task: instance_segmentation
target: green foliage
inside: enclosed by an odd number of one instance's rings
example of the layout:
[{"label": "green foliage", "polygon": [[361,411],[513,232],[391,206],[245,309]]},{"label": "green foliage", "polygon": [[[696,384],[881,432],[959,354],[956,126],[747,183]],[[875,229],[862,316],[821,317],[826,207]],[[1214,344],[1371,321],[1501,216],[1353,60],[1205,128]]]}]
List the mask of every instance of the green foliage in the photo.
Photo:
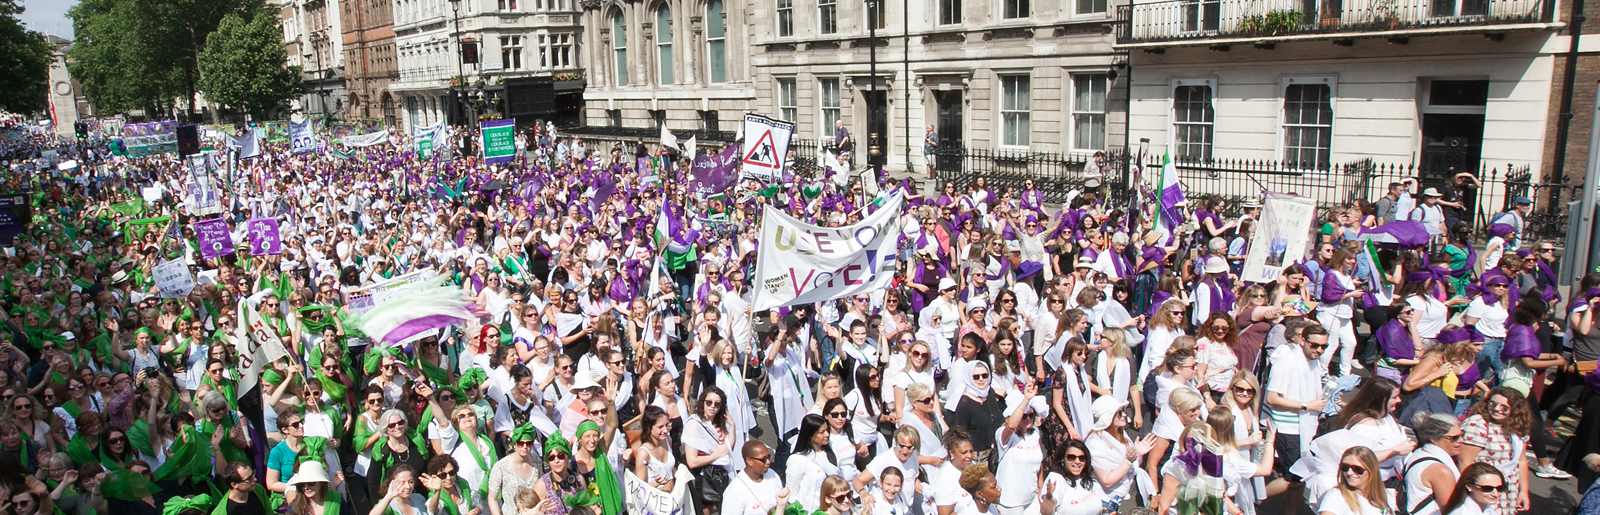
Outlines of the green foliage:
[{"label": "green foliage", "polygon": [[0,110],[16,113],[30,114],[44,110],[47,106],[48,74],[52,53],[52,49],[39,33],[26,30],[16,16],[24,10],[15,0],[0,0]]},{"label": "green foliage", "polygon": [[234,13],[249,19],[267,11],[263,0],[82,0],[67,13],[73,22],[77,40],[68,52],[71,72],[83,85],[89,100],[104,111],[117,112],[135,108],[155,109],[175,105],[194,106],[200,76],[198,58],[208,36],[215,31],[224,17]]},{"label": "green foliage", "polygon": [[1250,15],[1241,19],[1236,26],[1236,32],[1255,35],[1283,35],[1292,33],[1300,28],[1304,15],[1298,10],[1281,10],[1275,9],[1263,14]]},{"label": "green foliage", "polygon": [[242,107],[258,119],[266,118],[289,101],[304,93],[300,79],[301,67],[286,67],[287,56],[282,41],[282,33],[274,17],[262,14],[249,21],[239,15],[229,15],[222,20],[217,31],[208,36],[205,49],[199,56],[201,74],[200,89],[211,101]]}]

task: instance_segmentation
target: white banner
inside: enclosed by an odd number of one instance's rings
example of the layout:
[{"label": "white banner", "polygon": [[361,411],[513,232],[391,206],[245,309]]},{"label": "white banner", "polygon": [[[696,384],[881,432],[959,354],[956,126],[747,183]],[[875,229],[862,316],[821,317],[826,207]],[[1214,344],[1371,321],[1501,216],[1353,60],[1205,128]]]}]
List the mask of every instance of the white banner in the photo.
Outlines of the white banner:
[{"label": "white banner", "polygon": [[238,149],[238,159],[246,159],[256,157],[261,154],[260,141],[263,138],[262,129],[250,129],[243,135],[236,137],[228,137],[227,141],[229,148]]},{"label": "white banner", "polygon": [[741,174],[755,177],[770,182],[781,178],[781,170],[787,154],[791,136],[795,127],[793,123],[780,121],[753,114],[746,114],[741,130],[744,137],[740,153],[740,166]]},{"label": "white banner", "polygon": [[1264,207],[1254,233],[1242,270],[1241,279],[1248,282],[1263,283],[1276,280],[1284,268],[1298,261],[1300,257],[1305,255],[1316,206],[1314,199],[1278,193],[1267,192]]},{"label": "white banner", "polygon": [[851,226],[829,228],[806,224],[767,205],[763,218],[757,268],[757,292],[752,308],[757,311],[784,306],[819,302],[886,288],[894,276],[901,227],[898,215],[904,202],[904,194],[895,194],[882,207],[859,223]]},{"label": "white banner", "polygon": [[195,281],[186,262],[182,259],[175,259],[158,264],[153,270],[154,281],[158,289],[160,298],[177,298],[189,295],[195,287]]},{"label": "white banner", "polygon": [[686,512],[684,508],[688,497],[688,486],[694,477],[686,465],[680,464],[675,473],[675,488],[670,492],[662,492],[650,484],[640,479],[630,470],[626,470],[624,483],[625,503],[629,515],[681,515]]},{"label": "white banner", "polygon": [[[276,330],[261,319],[247,299],[241,299],[238,304],[238,326],[235,334],[236,342],[239,346],[238,369],[242,372],[237,384],[237,390],[241,395],[257,385],[264,364],[284,357],[288,355]],[[289,322],[295,323],[292,317]]]},{"label": "white banner", "polygon": [[387,129],[366,134],[342,137],[339,141],[343,145],[351,147],[367,147],[377,145],[386,142],[389,133]]},{"label": "white banner", "polygon": [[315,151],[316,147],[316,142],[312,127],[312,122],[309,118],[298,122],[291,121],[289,124],[289,130],[291,154],[300,154]]}]

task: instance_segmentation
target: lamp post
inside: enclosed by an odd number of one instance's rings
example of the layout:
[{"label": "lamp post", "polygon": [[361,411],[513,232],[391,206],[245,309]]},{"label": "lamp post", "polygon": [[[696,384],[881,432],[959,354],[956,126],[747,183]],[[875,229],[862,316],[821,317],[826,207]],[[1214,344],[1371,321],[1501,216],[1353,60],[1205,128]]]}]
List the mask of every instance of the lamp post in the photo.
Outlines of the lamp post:
[{"label": "lamp post", "polygon": [[[456,39],[458,60],[457,58],[458,70],[457,80],[463,80],[462,85],[464,85],[464,70],[465,50],[462,46],[462,42],[459,24],[459,13],[461,0],[449,0],[452,7],[453,15],[453,35]],[[460,91],[457,87],[455,81],[451,81],[452,95],[459,95]]]},{"label": "lamp post", "polygon": [[881,147],[877,113],[878,106],[876,71],[876,27],[878,23],[878,17],[877,8],[882,0],[867,0],[869,32],[869,88],[867,125],[869,152],[869,161],[875,180],[881,170],[882,151]]}]

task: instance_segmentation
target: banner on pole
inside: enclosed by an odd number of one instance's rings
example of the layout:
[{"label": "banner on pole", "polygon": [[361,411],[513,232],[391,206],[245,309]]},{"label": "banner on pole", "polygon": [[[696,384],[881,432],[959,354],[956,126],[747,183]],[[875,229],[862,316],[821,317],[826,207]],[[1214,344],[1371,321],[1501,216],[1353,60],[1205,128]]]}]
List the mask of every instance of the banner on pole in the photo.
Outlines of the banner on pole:
[{"label": "banner on pole", "polygon": [[224,218],[215,218],[192,223],[203,258],[212,259],[234,253],[234,247],[227,223]]},{"label": "banner on pole", "polygon": [[282,254],[282,244],[279,225],[277,219],[267,218],[251,219],[247,224],[247,229],[250,241],[252,256],[275,255]]},{"label": "banner on pole", "polygon": [[720,192],[707,196],[707,218],[712,221],[721,222],[725,222],[728,217],[728,208],[725,194]]},{"label": "banner on pole", "polygon": [[174,259],[158,264],[152,271],[160,298],[179,298],[189,295],[195,287],[195,281],[187,264],[184,259]]},{"label": "banner on pole", "polygon": [[315,151],[316,147],[316,142],[312,128],[312,121],[309,119],[298,122],[290,122],[289,127],[289,135],[291,154],[301,154]]},{"label": "banner on pole", "polygon": [[742,133],[744,137],[740,152],[741,173],[769,182],[780,179],[780,173],[786,158],[795,124],[776,120],[753,114],[746,114],[743,122]]},{"label": "banner on pole", "polygon": [[440,121],[432,125],[424,127],[415,127],[413,130],[413,136],[419,158],[426,159],[431,159],[432,157],[435,141],[440,134],[444,126],[444,122]]},{"label": "banner on pole", "polygon": [[797,220],[767,204],[762,221],[755,298],[752,309],[758,311],[784,306],[825,301],[888,287],[895,273],[900,229],[899,214],[904,202],[904,195],[899,193],[884,202],[883,206],[858,224],[841,227],[820,227]]},{"label": "banner on pole", "polygon": [[288,356],[276,331],[263,320],[250,305],[248,298],[241,298],[237,307],[238,325],[235,334],[235,340],[239,346],[238,369],[242,372],[237,384],[238,392],[247,392],[258,384],[264,364]]},{"label": "banner on pole", "polygon": [[192,181],[188,186],[188,208],[191,213],[200,216],[206,216],[222,212],[220,193],[208,176],[198,174],[191,177]]},{"label": "banner on pole", "polygon": [[739,161],[736,148],[731,146],[720,153],[713,155],[699,156],[694,159],[693,166],[693,191],[699,196],[703,197],[716,193],[724,192],[734,184]]},{"label": "banner on pole", "polygon": [[177,121],[166,121],[128,125],[124,127],[123,145],[129,157],[143,157],[177,152]]},{"label": "banner on pole", "polygon": [[246,159],[259,156],[261,153],[260,143],[262,138],[262,130],[258,129],[252,129],[246,131],[243,135],[235,137],[226,135],[228,147],[238,150],[238,159]]},{"label": "banner on pole", "polygon": [[485,163],[490,164],[506,163],[512,160],[516,152],[515,143],[515,120],[508,119],[483,122],[481,126]]},{"label": "banner on pole", "polygon": [[179,156],[188,156],[200,153],[200,139],[198,125],[179,125],[176,131],[178,150]]},{"label": "banner on pole", "polygon": [[376,132],[341,138],[339,142],[348,147],[354,147],[358,148],[374,146],[383,143],[387,141],[388,133],[387,129]]},{"label": "banner on pole", "polygon": [[1308,198],[1272,192],[1267,192],[1263,210],[1243,266],[1241,279],[1248,282],[1263,283],[1276,280],[1281,274],[1283,269],[1305,254],[1316,207],[1315,200]]}]

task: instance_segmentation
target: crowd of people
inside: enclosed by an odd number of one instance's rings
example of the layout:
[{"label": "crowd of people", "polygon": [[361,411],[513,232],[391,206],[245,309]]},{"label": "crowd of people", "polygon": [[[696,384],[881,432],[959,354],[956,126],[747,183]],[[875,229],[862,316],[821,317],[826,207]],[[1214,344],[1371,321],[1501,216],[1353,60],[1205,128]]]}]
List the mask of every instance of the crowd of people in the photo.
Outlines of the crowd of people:
[{"label": "crowd of people", "polygon": [[[175,156],[113,157],[101,146],[64,143],[38,136],[7,137],[6,191],[28,193],[33,222],[6,247],[0,292],[0,512],[34,514],[552,515],[670,513],[679,506],[640,505],[645,499],[679,499],[684,511],[747,515],[1091,515],[1147,509],[1159,514],[1254,515],[1263,503],[1331,515],[1510,515],[1530,509],[1530,478],[1579,479],[1585,513],[1600,513],[1594,436],[1556,445],[1544,419],[1563,392],[1598,390],[1600,274],[1584,274],[1565,300],[1555,282],[1557,243],[1525,235],[1526,198],[1480,228],[1456,212],[1470,175],[1437,189],[1406,181],[1378,200],[1320,210],[1305,256],[1288,256],[1278,279],[1258,284],[1240,279],[1261,206],[1195,195],[1176,229],[1157,222],[1157,200],[1118,206],[1090,187],[1053,206],[1033,184],[992,191],[981,177],[920,192],[916,181],[792,174],[773,184],[743,179],[727,195],[736,208],[726,219],[709,220],[691,184],[689,152],[584,142],[540,128],[517,137],[518,157],[496,165],[457,151],[423,158],[404,139],[336,155],[270,146],[264,155],[211,171]],[[751,293],[761,213],[768,206],[822,227],[854,224],[900,193],[907,199],[892,287],[829,301],[755,312]],[[382,343],[361,331],[376,286],[395,286],[435,280],[445,295],[471,304],[476,318]],[[287,354],[260,365],[259,386],[241,392],[239,381],[260,356],[238,328],[258,318]],[[191,223],[221,216],[233,231],[237,252],[207,259]],[[1371,247],[1361,235],[1398,223],[1428,232],[1425,245]],[[200,215],[191,197],[195,177],[210,177],[222,189],[221,214]],[[276,219],[282,253],[257,255],[246,221]],[[181,260],[196,283],[187,294],[164,294],[156,269]],[[58,148],[81,164],[70,171],[37,164],[41,151]],[[1600,409],[1590,409],[1578,432],[1600,434]],[[689,258],[661,260],[668,245]],[[454,137],[439,148],[471,148]]]}]

